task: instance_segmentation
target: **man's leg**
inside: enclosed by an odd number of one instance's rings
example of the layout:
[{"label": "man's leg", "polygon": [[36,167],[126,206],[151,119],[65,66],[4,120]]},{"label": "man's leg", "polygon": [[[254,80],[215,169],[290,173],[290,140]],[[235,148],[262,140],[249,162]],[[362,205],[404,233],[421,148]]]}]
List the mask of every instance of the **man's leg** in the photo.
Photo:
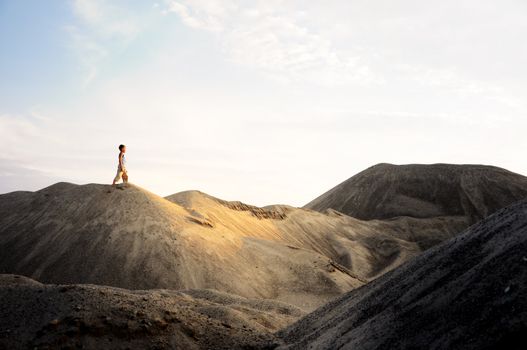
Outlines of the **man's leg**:
[{"label": "man's leg", "polygon": [[126,184],[128,183],[128,174],[126,169],[123,169],[122,175],[123,183]]},{"label": "man's leg", "polygon": [[118,170],[116,175],[113,181],[112,185],[113,185],[117,184],[115,183],[119,181],[123,173],[122,171]]}]

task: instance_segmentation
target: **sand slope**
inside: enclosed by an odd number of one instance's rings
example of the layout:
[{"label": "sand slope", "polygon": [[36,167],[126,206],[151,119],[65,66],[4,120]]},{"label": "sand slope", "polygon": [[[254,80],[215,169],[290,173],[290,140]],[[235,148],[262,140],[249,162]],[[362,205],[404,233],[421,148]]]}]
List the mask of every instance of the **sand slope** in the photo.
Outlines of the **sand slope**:
[{"label": "sand slope", "polygon": [[[0,257],[0,272],[25,275],[46,283],[91,283],[133,289],[168,288],[173,289],[208,288],[253,298],[265,298],[286,301],[311,309],[349,289],[359,286],[363,282],[332,266],[328,257],[309,249],[298,249],[277,236],[277,231],[272,228],[274,219],[261,220],[262,229],[253,231],[247,221],[254,217],[246,212],[225,208],[232,213],[211,222],[199,214],[134,186],[121,190],[102,185],[76,185],[60,183],[36,192],[18,192],[0,196],[0,248],[4,253]],[[231,221],[245,227],[242,231],[228,229],[220,222]]]},{"label": "sand slope", "polygon": [[519,349],[524,345],[527,323],[527,201],[522,201],[498,212],[452,239],[427,251],[418,257],[372,282],[325,305],[279,333],[285,344],[280,349],[484,349],[488,348]]},{"label": "sand slope", "polygon": [[389,220],[362,221],[332,210],[322,213],[284,205],[276,205],[260,208],[243,203],[222,200],[198,191],[185,191],[165,198],[184,207],[215,227],[233,233],[238,236],[253,236],[263,239],[284,242],[290,248],[314,251],[329,258],[331,262],[337,264],[333,268],[344,268],[346,272],[355,277],[360,281],[366,282],[391,269],[419,253],[423,250],[453,236],[463,230],[468,224],[466,218],[434,218],[425,221],[406,217]]},{"label": "sand slope", "polygon": [[[14,192],[0,196],[0,275],[0,348],[60,348],[81,344],[86,348],[178,348],[182,349],[235,348],[271,349],[277,346],[294,349],[373,348],[482,348],[486,346],[511,348],[527,328],[526,301],[527,201],[516,204],[459,233],[478,219],[526,195],[525,178],[497,168],[473,166],[379,166],[366,170],[351,190],[345,186],[315,201],[325,205],[313,209],[276,205],[260,208],[239,202],[225,201],[197,191],[186,191],[162,198],[134,185],[122,190],[105,185],[75,185],[62,182],[36,192]],[[360,220],[333,209],[344,202],[340,209],[369,213]],[[333,300],[279,333],[272,333],[328,301]]]},{"label": "sand slope", "polygon": [[367,223],[336,213],[328,215],[286,206],[259,208],[236,202],[226,202],[196,191],[181,193],[164,199],[135,186],[120,190],[102,185],[77,185],[60,183],[36,192],[17,192],[0,196],[0,248],[7,253],[0,255],[0,272],[25,275],[46,283],[91,283],[133,289],[166,288],[174,289],[209,288],[249,297],[281,300],[310,310],[400,264],[421,251],[417,243],[384,232],[396,230],[386,223]]},{"label": "sand slope", "polygon": [[[246,297],[272,299],[290,303],[309,311],[338,296],[378,277],[431,247],[458,234],[472,222],[473,218],[454,212],[444,212],[445,216],[420,217],[402,216],[380,220],[360,220],[331,209],[321,212],[281,205],[260,208],[239,202],[225,201],[197,191],[186,191],[162,198],[134,185],[122,190],[103,185],[78,185],[59,183],[36,192],[14,192],[0,196],[0,273],[19,274],[47,283],[88,283],[132,289],[166,288],[171,289],[213,289]],[[471,197],[475,207],[492,209],[521,197],[525,190],[521,185],[524,178],[502,170],[483,168],[481,175],[488,182],[477,181],[471,188],[474,193],[485,193],[480,202]],[[367,208],[373,207],[371,217],[384,216],[387,197],[380,205],[365,204]],[[425,167],[424,176],[446,177],[442,167],[432,168]],[[399,212],[406,210],[403,204],[414,210],[411,202],[397,202]],[[500,183],[496,188],[477,187],[487,183]],[[382,185],[385,172],[377,172],[378,182]],[[433,187],[421,183],[422,192]],[[446,192],[456,191],[452,184],[453,188],[441,187]],[[405,177],[401,177],[399,189],[403,185]],[[367,198],[375,203],[375,196]]]},{"label": "sand slope", "polygon": [[277,301],[245,298],[211,290],[131,290],[93,285],[46,285],[21,276],[0,274],[0,348],[59,348],[81,346],[87,349],[113,348],[118,349],[136,348],[213,349],[401,349],[415,348],[446,349],[479,349],[492,348],[519,349],[523,346],[527,329],[527,206],[527,200],[501,210],[457,236],[433,248],[373,281],[338,298],[293,323],[304,314],[302,310]]}]

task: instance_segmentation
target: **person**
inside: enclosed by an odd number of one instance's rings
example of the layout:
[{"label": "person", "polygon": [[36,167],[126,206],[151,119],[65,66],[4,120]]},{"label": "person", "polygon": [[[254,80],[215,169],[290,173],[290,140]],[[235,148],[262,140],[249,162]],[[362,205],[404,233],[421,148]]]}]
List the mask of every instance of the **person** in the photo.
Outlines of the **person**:
[{"label": "person", "polygon": [[126,146],[122,144],[118,146],[120,151],[118,158],[118,164],[117,173],[113,181],[112,185],[115,185],[121,178],[121,176],[124,184],[128,183],[128,175],[126,165],[126,160],[125,156],[126,150]]}]

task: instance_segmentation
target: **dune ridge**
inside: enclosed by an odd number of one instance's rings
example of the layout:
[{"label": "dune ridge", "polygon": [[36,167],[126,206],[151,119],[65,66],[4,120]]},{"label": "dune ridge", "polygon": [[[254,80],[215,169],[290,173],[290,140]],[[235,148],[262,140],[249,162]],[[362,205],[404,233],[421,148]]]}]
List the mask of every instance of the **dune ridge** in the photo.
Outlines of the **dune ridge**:
[{"label": "dune ridge", "polygon": [[[59,183],[35,192],[14,192],[0,196],[0,249],[4,252],[0,257],[0,273],[25,275],[45,283],[75,284],[88,283],[131,289],[212,289],[249,298],[271,299],[292,304],[306,311],[310,311],[339,295],[368,283],[432,247],[455,236],[469,226],[475,218],[463,212],[432,211],[418,217],[401,215],[408,208],[415,210],[414,202],[399,201],[400,195],[389,195],[406,188],[405,180],[414,186],[416,177],[440,179],[452,178],[451,173],[463,173],[464,166],[397,166],[392,175],[385,175],[394,166],[378,165],[354,177],[380,185],[356,191],[356,187],[337,186],[345,198],[364,195],[364,208],[370,208],[370,218],[363,220],[330,208],[319,211],[282,205],[260,208],[236,201],[227,201],[196,191],[185,191],[163,198],[134,185],[122,190],[98,184],[80,185]],[[469,166],[465,170],[474,177],[474,171],[484,174],[485,181],[475,181],[471,186],[472,192],[485,194],[472,199],[474,208],[487,208],[478,215],[492,211],[500,205],[509,204],[527,193],[525,178],[498,168]],[[434,181],[416,193],[445,191],[449,193],[459,189],[457,181]],[[387,176],[391,179],[390,188],[380,202],[377,196],[366,196],[373,189],[386,187]],[[387,215],[386,207],[392,206],[399,202],[399,216],[377,219]],[[488,183],[500,183],[494,187],[484,187]]]},{"label": "dune ridge", "polygon": [[[527,230],[527,198],[497,212],[467,229],[401,264],[371,281],[337,297],[306,315],[306,308],[260,297],[250,298],[210,289],[127,289],[91,284],[57,284],[41,283],[27,277],[10,274],[0,275],[0,348],[57,348],[81,346],[88,349],[114,348],[231,349],[393,349],[422,348],[447,349],[521,348],[527,328]],[[193,193],[190,200],[173,207],[171,202],[154,196],[150,205],[158,211],[165,206],[177,212],[174,225],[195,227],[213,234],[218,227],[230,228],[233,237],[240,237],[244,220],[256,220],[262,225],[251,239],[259,243],[248,249],[256,251],[265,243],[269,252],[276,251],[280,235],[271,234],[267,240],[255,237],[265,233],[263,220],[244,208],[232,208],[220,202],[218,208],[206,202],[215,198]],[[351,223],[353,227],[399,223],[401,219],[361,221],[330,209],[327,214],[315,213],[316,221],[325,216]],[[63,194],[54,189],[41,192],[35,199],[33,193],[16,193],[15,203],[30,203],[54,196],[59,203]],[[104,186],[92,185],[87,187],[59,184],[60,190],[86,192],[85,201],[94,192],[111,195]],[[308,249],[297,247],[305,243],[299,241],[297,246],[280,245],[287,253],[312,254]],[[149,193],[117,190],[116,194],[149,200]],[[221,215],[224,210],[242,212],[243,216],[232,222]],[[204,226],[187,218],[197,213],[204,220],[211,220],[212,226]],[[300,215],[295,208],[289,208],[285,219],[274,220],[281,223]],[[45,217],[35,218],[36,213],[28,212],[27,219],[37,225]],[[67,205],[73,213],[83,210],[74,200]],[[50,216],[47,220],[57,220],[61,217]],[[12,214],[7,222],[16,222]],[[309,298],[311,291],[301,290]],[[0,208],[7,203],[0,198]]]}]

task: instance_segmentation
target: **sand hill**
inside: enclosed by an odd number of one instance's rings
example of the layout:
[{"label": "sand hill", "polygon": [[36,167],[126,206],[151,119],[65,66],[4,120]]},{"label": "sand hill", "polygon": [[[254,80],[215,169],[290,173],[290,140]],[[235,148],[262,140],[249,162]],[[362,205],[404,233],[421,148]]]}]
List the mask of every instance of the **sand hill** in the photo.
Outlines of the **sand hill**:
[{"label": "sand hill", "polygon": [[[275,301],[248,299],[209,290],[172,291],[168,290],[135,291],[91,285],[45,285],[21,276],[0,275],[0,348],[72,348],[80,345],[88,349],[112,348],[117,349],[142,348],[207,349],[387,349],[427,348],[442,349],[479,349],[488,348],[521,349],[527,322],[527,200],[500,211],[455,237],[371,282],[340,297],[291,324],[304,311]],[[274,333],[280,327],[287,328]]]},{"label": "sand hill", "polygon": [[516,201],[527,198],[527,177],[497,167],[478,165],[459,165],[443,164],[423,165],[419,164],[405,165],[378,164],[367,169],[338,185],[307,204],[305,208],[322,211],[330,208],[363,220],[396,218],[402,216],[416,218],[455,217],[467,217],[471,224]]},{"label": "sand hill", "polygon": [[196,191],[184,192],[164,199],[135,186],[122,190],[103,185],[77,185],[60,183],[36,192],[16,192],[0,196],[0,247],[5,254],[0,255],[0,272],[25,275],[45,283],[88,283],[132,289],[166,288],[171,289],[207,288],[227,292],[250,298],[276,299],[310,310],[400,264],[421,251],[418,245],[385,232],[394,230],[386,223],[366,223],[334,212],[330,215],[284,206],[259,208],[237,202],[226,202]]},{"label": "sand hill", "polygon": [[456,237],[427,251],[415,259],[369,283],[325,305],[278,334],[285,343],[279,349],[491,349],[523,349],[527,327],[527,230],[527,200],[499,211]]},{"label": "sand hill", "polygon": [[[44,283],[89,283],[131,289],[212,289],[249,298],[273,299],[295,305],[308,312],[331,299],[372,280],[419,254],[424,250],[456,235],[471,223],[471,217],[464,215],[436,216],[427,218],[406,216],[381,220],[360,220],[333,210],[317,211],[278,205],[261,208],[238,202],[225,201],[197,191],[189,191],[162,198],[136,186],[122,190],[103,185],[77,185],[60,183],[36,192],[14,192],[0,196],[0,273],[25,275]],[[490,168],[484,175],[489,183],[494,175],[501,186],[493,188],[473,188],[473,192],[486,192],[485,198],[499,198],[494,201],[487,199],[480,204],[473,198],[476,207],[497,203],[512,202],[527,189],[518,187],[523,177],[517,175],[504,178],[498,175],[505,171]],[[384,207],[369,205],[382,211]]]},{"label": "sand hill", "polygon": [[[337,295],[363,283],[344,272],[333,268],[328,258],[314,251],[289,246],[278,235],[278,231],[273,229],[273,219],[260,220],[248,212],[229,209],[231,217],[225,214],[219,219],[214,217],[204,218],[201,214],[164,199],[135,186],[122,190],[103,185],[76,185],[60,183],[36,192],[15,192],[0,197],[0,248],[5,254],[0,255],[0,272],[24,275],[46,283],[89,283],[135,289],[167,288],[172,289],[209,288],[248,297],[276,299],[298,304],[310,309]],[[242,233],[226,229],[222,222],[231,222],[246,226]],[[261,223],[260,227],[250,225],[252,218]]]}]

